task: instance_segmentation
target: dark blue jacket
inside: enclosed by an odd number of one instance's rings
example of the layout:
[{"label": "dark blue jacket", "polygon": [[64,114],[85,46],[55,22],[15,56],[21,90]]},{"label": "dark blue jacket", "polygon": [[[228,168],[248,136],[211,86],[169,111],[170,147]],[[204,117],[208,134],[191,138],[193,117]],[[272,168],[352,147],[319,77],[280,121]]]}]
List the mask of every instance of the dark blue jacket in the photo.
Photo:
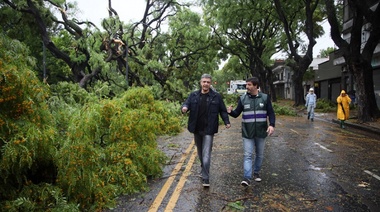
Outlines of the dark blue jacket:
[{"label": "dark blue jacket", "polygon": [[[220,94],[210,89],[209,93],[208,106],[207,117],[208,115],[208,123],[207,128],[205,131],[205,135],[212,135],[218,132],[219,121],[218,117],[219,113],[225,125],[230,124],[228,114],[224,103]],[[200,98],[201,90],[198,90],[191,93],[187,99],[180,108],[187,107],[189,112],[190,112],[188,122],[188,128],[189,132],[193,133],[195,132],[198,114],[198,105]]]}]

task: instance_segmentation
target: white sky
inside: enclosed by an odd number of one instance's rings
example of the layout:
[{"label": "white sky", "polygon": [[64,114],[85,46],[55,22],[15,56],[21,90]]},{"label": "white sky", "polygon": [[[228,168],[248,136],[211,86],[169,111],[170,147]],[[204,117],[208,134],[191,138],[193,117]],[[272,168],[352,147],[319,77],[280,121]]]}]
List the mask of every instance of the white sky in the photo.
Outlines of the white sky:
[{"label": "white sky", "polygon": [[[108,10],[108,0],[76,0],[78,5],[79,9],[81,10],[82,14],[77,14],[81,19],[86,20],[92,21],[93,23],[99,27],[101,27],[100,23],[102,19],[109,16]],[[126,22],[132,21],[136,21],[140,20],[143,16],[145,9],[146,4],[145,0],[112,0],[112,7],[118,14],[121,21]],[[74,2],[75,0],[70,0],[70,2]]]},{"label": "white sky", "polygon": [[327,49],[327,47],[335,47],[337,48],[334,43],[332,39],[331,40],[330,31],[330,26],[327,20],[323,24],[323,26],[325,33],[322,37],[316,40],[317,42],[313,49],[313,55],[316,56],[319,54],[320,50],[325,49]]},{"label": "white sky", "polygon": [[[78,4],[79,9],[82,13],[77,15],[80,20],[87,20],[91,21],[96,25],[101,28],[100,21],[104,18],[108,17],[108,0],[76,0]],[[112,8],[115,9],[119,16],[121,21],[125,22],[134,21],[138,21],[142,19],[146,4],[145,0],[112,0]],[[330,37],[330,27],[327,21],[323,25],[325,33],[321,38],[317,39],[317,43],[314,47],[313,56],[316,57],[322,49],[326,49],[328,47],[335,47],[334,43]],[[276,54],[273,58],[285,58],[280,54]],[[71,0],[69,1],[74,2],[75,0]]]}]

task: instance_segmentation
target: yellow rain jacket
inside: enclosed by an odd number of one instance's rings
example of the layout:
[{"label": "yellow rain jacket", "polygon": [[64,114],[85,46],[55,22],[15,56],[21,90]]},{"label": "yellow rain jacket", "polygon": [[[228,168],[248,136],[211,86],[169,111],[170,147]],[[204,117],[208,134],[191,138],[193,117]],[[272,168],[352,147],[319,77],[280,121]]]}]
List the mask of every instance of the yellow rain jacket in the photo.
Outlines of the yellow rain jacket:
[{"label": "yellow rain jacket", "polygon": [[349,119],[349,109],[350,111],[349,105],[351,101],[350,97],[348,96],[344,90],[342,90],[340,96],[337,97],[337,119],[340,120],[345,120]]}]

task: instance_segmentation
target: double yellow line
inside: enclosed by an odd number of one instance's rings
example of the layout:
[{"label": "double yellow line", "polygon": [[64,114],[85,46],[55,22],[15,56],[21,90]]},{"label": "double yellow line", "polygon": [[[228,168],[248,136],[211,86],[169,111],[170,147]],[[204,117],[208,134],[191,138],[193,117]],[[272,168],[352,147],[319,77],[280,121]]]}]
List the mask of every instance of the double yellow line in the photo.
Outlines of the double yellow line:
[{"label": "double yellow line", "polygon": [[[179,172],[185,161],[187,157],[190,153],[194,146],[194,141],[192,141],[186,151],[182,156],[179,163],[176,166],[162,188],[161,189],[148,211],[151,212],[156,212],[161,204],[169,189],[173,183],[176,176]],[[192,166],[193,166],[197,153],[196,148],[194,148],[187,165],[185,170],[180,178],[180,179],[175,189],[172,194],[170,199],[165,209],[165,212],[169,212],[173,210],[177,202],[181,192],[183,188],[187,178],[190,175]]]}]

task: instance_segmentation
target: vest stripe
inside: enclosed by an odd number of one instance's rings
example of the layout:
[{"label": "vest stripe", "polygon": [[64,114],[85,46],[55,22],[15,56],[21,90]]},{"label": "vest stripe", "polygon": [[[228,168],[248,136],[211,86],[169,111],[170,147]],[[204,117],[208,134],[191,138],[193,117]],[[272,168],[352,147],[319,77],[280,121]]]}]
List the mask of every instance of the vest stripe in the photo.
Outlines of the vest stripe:
[{"label": "vest stripe", "polygon": [[245,123],[249,123],[264,122],[265,124],[266,118],[258,118],[256,119],[242,119],[242,122]]},{"label": "vest stripe", "polygon": [[255,112],[256,111],[251,111],[243,112],[242,118],[242,122],[248,123],[257,122],[266,122],[267,120],[267,112],[264,110],[258,110]]}]

